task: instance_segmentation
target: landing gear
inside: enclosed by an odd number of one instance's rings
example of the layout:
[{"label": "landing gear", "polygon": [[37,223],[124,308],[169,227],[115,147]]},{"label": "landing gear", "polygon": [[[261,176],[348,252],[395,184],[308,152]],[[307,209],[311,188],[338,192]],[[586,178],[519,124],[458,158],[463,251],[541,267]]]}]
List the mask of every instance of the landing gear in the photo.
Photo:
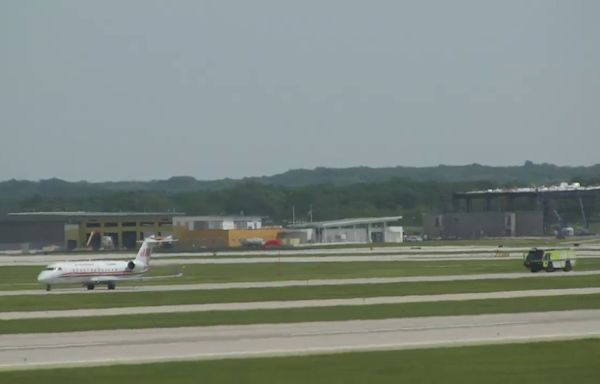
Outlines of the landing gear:
[{"label": "landing gear", "polygon": [[109,290],[114,290],[115,288],[115,283],[111,282],[107,283],[107,286]]},{"label": "landing gear", "polygon": [[47,292],[51,291],[51,286],[52,285],[48,284],[46,286],[46,291],[49,291]]},{"label": "landing gear", "polygon": [[95,288],[94,284],[87,284],[86,286],[87,290],[93,290]]}]

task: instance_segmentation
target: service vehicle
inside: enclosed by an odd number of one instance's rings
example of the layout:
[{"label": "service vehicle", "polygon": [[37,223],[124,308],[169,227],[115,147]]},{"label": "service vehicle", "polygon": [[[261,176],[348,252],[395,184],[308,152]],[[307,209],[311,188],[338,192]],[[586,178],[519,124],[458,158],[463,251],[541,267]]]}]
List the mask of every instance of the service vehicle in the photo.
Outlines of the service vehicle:
[{"label": "service vehicle", "polygon": [[536,272],[543,270],[550,272],[561,269],[567,272],[572,270],[576,263],[576,258],[575,251],[568,249],[547,249],[533,248],[524,254],[523,261],[524,266],[532,272]]}]

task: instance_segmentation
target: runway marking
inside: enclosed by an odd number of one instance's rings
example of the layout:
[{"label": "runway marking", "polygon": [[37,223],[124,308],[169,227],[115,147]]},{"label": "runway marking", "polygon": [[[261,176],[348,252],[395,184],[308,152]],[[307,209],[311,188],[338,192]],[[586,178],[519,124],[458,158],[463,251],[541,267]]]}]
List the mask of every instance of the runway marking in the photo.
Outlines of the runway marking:
[{"label": "runway marking", "polygon": [[26,350],[43,349],[66,348],[73,348],[80,347],[95,346],[108,345],[108,343],[98,342],[94,343],[85,343],[63,344],[59,344],[55,345],[53,344],[43,345],[21,346],[4,347],[0,347],[0,351],[9,351]]},{"label": "runway marking", "polygon": [[501,326],[518,325],[529,324],[529,321],[512,321],[508,322],[502,322],[479,324],[468,323],[445,326],[431,326],[427,327],[421,326],[390,328],[383,328],[368,330],[344,331],[334,331],[319,333],[291,333],[290,336],[296,336],[300,337],[305,336],[313,336],[317,335],[326,336],[331,335],[354,334],[384,333],[401,332],[423,331],[430,330],[450,329],[473,328],[477,328],[493,326]]}]

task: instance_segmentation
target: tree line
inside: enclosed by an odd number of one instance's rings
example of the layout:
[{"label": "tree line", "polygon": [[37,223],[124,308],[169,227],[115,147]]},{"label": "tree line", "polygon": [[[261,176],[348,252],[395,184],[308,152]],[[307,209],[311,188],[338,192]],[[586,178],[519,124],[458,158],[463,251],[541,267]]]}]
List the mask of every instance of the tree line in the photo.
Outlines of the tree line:
[{"label": "tree line", "polygon": [[[341,169],[319,168],[312,170],[294,170],[268,177],[233,180],[200,181],[188,176],[144,182],[69,182],[58,179],[43,180],[38,182],[11,180],[0,183],[0,214],[21,211],[106,211],[110,212],[139,211],[164,211],[181,212],[192,215],[259,215],[276,225],[291,222],[293,210],[297,220],[323,220],[353,217],[402,215],[406,225],[421,225],[423,214],[454,210],[453,193],[501,187],[540,185],[536,180],[546,180],[548,184],[577,181],[585,185],[600,185],[600,165],[588,167],[559,167],[554,165],[526,162],[522,167],[488,167],[475,164],[464,166],[444,166],[420,168],[402,167],[372,169],[363,167]],[[580,220],[580,207],[578,201],[557,201],[553,207],[568,221]],[[600,203],[598,197],[585,201],[587,215],[593,221],[597,219]],[[527,200],[516,204],[519,210],[535,209]],[[406,177],[394,177],[398,174],[410,175]]]},{"label": "tree line", "polygon": [[[311,215],[314,221],[354,217],[388,216],[401,215],[406,225],[421,225],[422,214],[454,210],[453,192],[496,188],[491,182],[425,182],[397,179],[381,182],[361,183],[345,186],[326,184],[297,187],[287,187],[268,185],[253,181],[244,182],[222,190],[204,190],[184,192],[154,191],[125,191],[93,194],[81,196],[35,194],[23,197],[0,198],[0,208],[3,213],[19,211],[97,211],[120,212],[130,211],[139,212],[180,212],[192,215],[260,215],[273,224],[285,224],[291,222],[293,210],[297,221],[308,220]],[[567,220],[578,220],[580,216],[578,201],[558,201],[556,208]],[[586,202],[586,209],[592,220],[596,217],[600,203],[597,198]],[[516,208],[523,210],[536,208],[524,200]]]}]

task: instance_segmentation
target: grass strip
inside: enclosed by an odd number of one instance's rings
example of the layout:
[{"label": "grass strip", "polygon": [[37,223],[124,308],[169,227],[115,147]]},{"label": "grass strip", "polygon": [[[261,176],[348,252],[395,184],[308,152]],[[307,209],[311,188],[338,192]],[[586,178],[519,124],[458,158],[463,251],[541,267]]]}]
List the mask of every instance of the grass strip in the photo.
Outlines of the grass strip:
[{"label": "grass strip", "polygon": [[537,312],[582,309],[600,309],[600,294],[547,297],[496,299],[457,301],[448,301],[421,303],[386,304],[359,306],[341,306],[312,308],[195,312],[179,313],[64,318],[9,320],[0,321],[0,334],[80,331],[199,326],[305,322],[320,321],[364,320],[432,316],[469,315],[486,314]]},{"label": "grass strip", "polygon": [[3,382],[15,384],[110,383],[162,383],[195,384],[200,382],[217,384],[236,383],[251,384],[255,383],[318,384],[342,383],[347,384],[445,383],[474,384],[538,383],[549,384],[576,383],[580,384],[597,383],[600,376],[600,339],[587,339],[583,340],[543,342],[520,344],[494,345],[390,351],[344,353],[340,354],[285,357],[178,362],[93,367],[7,371],[1,373],[0,378]]},{"label": "grass strip", "polygon": [[301,286],[291,287],[208,290],[141,292],[116,292],[97,294],[28,295],[2,297],[0,311],[23,311],[122,307],[237,302],[273,301],[391,296],[441,294],[454,293],[509,291],[520,290],[598,287],[600,283],[598,276],[567,276],[527,279],[507,279],[404,283],[382,284],[365,284],[334,286]]}]

